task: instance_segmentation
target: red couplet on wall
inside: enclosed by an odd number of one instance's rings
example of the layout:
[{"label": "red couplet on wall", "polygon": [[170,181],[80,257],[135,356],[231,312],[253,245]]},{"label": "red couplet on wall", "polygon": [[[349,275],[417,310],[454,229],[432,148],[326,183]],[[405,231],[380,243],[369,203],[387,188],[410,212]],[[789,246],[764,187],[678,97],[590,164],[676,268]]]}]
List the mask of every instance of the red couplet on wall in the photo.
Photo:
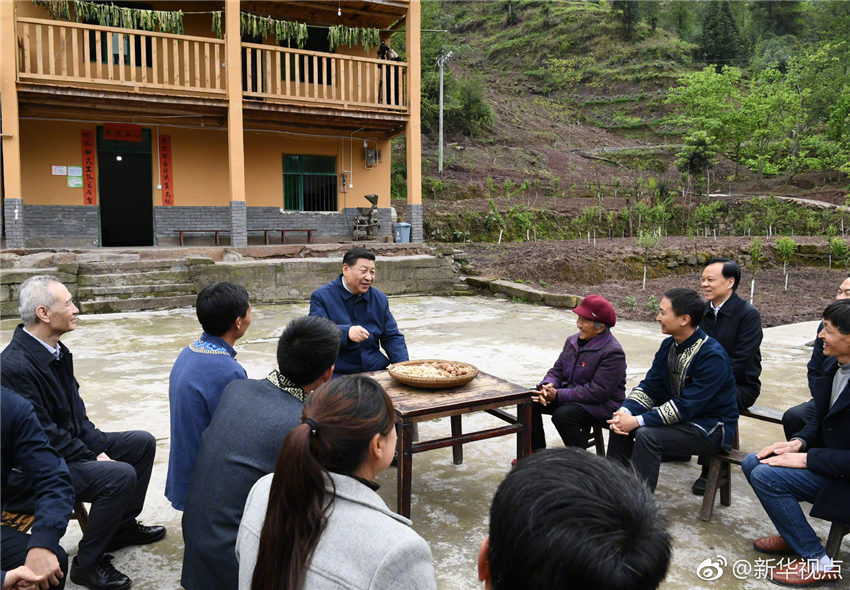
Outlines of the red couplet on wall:
[{"label": "red couplet on wall", "polygon": [[143,128],[141,125],[129,124],[104,123],[103,128],[103,136],[104,140],[109,140],[135,142],[143,142]]},{"label": "red couplet on wall", "polygon": [[96,159],[95,142],[95,136],[93,130],[81,130],[82,157],[83,179],[83,199],[85,205],[97,205],[97,192],[95,163]]},{"label": "red couplet on wall", "polygon": [[162,206],[173,206],[174,202],[171,146],[170,135],[159,135],[160,168],[162,192]]}]

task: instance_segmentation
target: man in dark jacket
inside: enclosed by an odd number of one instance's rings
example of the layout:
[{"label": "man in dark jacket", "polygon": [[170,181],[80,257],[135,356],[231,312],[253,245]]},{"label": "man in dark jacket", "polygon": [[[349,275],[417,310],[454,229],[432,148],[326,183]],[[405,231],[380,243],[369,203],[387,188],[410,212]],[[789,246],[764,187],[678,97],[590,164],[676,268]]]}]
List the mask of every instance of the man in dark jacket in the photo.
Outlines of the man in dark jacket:
[{"label": "man in dark jacket", "polygon": [[9,389],[0,386],[0,418],[2,422],[0,446],[3,495],[7,495],[11,491],[9,482],[14,468],[25,474],[33,486],[35,493],[34,522],[30,535],[8,526],[2,526],[2,546],[0,552],[2,559],[2,583],[6,581],[5,572],[24,565],[39,578],[39,583],[62,589],[65,584],[64,574],[67,570],[67,555],[58,543],[65,532],[75,496],[65,461],[49,444],[31,404]]},{"label": "man in dark jacket", "polygon": [[2,384],[12,389],[31,402],[51,445],[65,459],[78,500],[92,503],[88,524],[72,564],[70,576],[75,583],[94,589],[123,590],[133,583],[111,565],[111,556],[104,553],[130,545],[151,543],[164,537],[166,530],[161,526],[143,526],[135,520],[142,510],[153,464],[156,442],[151,434],[141,431],[106,433],[101,431],[88,419],[74,374],[72,354],[60,340],[61,336],[75,329],[79,312],[68,289],[53,276],[39,275],[28,278],[20,287],[19,306],[22,323],[16,328],[11,342],[0,355],[0,377]]},{"label": "man in dark jacket", "polygon": [[660,303],[657,319],[663,332],[671,336],[663,341],[644,380],[635,387],[609,422],[612,434],[609,438],[608,458],[625,463],[629,461],[651,490],[655,490],[662,456],[669,455],[695,454],[709,456],[722,449],[730,449],[739,415],[735,395],[735,384],[730,362],[722,346],[703,332],[698,326],[705,306],[699,295],[691,289],[677,288],[666,291]]},{"label": "man in dark jacket", "polygon": [[599,295],[587,295],[573,312],[577,314],[577,325],[579,332],[568,337],[561,353],[556,362],[539,384],[534,399],[537,403],[532,406],[532,451],[546,447],[542,418],[543,413],[552,414],[552,421],[566,446],[586,447],[589,428],[594,425],[603,425],[623,401],[625,392],[626,370],[625,354],[621,346],[609,329],[616,324],[616,315],[612,305]]},{"label": "man in dark jacket", "polygon": [[[810,399],[803,403],[792,407],[783,413],[782,422],[786,437],[789,441],[792,436],[804,428],[806,424],[816,416],[816,409],[814,400]],[[813,384],[821,373],[826,358],[823,352],[823,343],[817,336],[823,330],[823,322],[818,326],[811,356],[807,366],[807,373],[809,390],[812,391]],[[843,280],[835,297],[836,301],[850,299],[850,277]]]},{"label": "man in dark jacket", "polygon": [[[704,313],[700,326],[708,336],[718,341],[729,356],[735,381],[738,407],[741,412],[753,405],[760,393],[761,356],[760,347],[763,336],[760,314],[753,306],[736,294],[740,282],[741,272],[738,263],[727,258],[713,258],[708,261],[702,275],[701,286],[706,300]],[[709,462],[701,457],[702,472],[691,488],[696,495],[704,495]]]},{"label": "man in dark jacket", "polygon": [[806,518],[798,502],[812,502],[811,515],[822,519],[846,523],[850,521],[850,382],[850,300],[832,302],[823,313],[823,327],[818,337],[823,341],[823,353],[829,358],[824,362],[822,373],[813,379],[811,392],[816,406],[816,417],[789,441],[776,442],[745,458],[741,465],[744,473],[779,534],[754,541],[755,550],[775,555],[792,555],[800,558],[787,565],[771,570],[770,577],[782,585],[808,586],[841,580],[841,569],[826,553],[824,547]]},{"label": "man in dark jacket", "polygon": [[385,369],[389,364],[409,360],[405,341],[389,308],[387,296],[372,285],[375,279],[375,255],[365,248],[355,247],[348,251],[343,258],[342,271],[338,278],[313,292],[310,299],[310,315],[325,317],[334,322],[341,331],[339,357],[336,364],[335,374],[342,375]]}]

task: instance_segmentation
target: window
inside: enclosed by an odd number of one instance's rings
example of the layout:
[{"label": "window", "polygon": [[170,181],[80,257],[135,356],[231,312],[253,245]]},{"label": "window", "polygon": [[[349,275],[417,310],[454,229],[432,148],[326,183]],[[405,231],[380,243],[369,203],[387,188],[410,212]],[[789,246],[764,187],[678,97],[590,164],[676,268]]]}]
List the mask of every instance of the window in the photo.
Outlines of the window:
[{"label": "window", "polygon": [[[290,72],[289,77],[290,81],[324,84],[330,84],[331,76],[331,59],[325,59],[322,67],[323,60],[319,59],[316,67],[314,67],[314,56],[301,54],[284,54],[284,59],[290,61]],[[327,30],[314,27],[308,27],[308,36],[303,49],[309,51],[327,53],[331,53]],[[280,67],[280,73],[281,79],[286,79],[285,66],[285,60]],[[286,42],[280,42],[280,46],[286,46]],[[296,63],[297,62],[298,75],[296,78]]]},{"label": "window", "polygon": [[[99,61],[104,64],[118,65],[121,60],[121,46],[123,46],[123,65],[130,65],[130,36],[125,34],[92,31],[88,31],[88,39],[90,51],[90,61],[95,62]],[[152,68],[152,38],[141,33],[134,38],[135,51],[135,67]],[[111,3],[119,7],[128,7],[146,10],[152,9],[152,5],[119,0],[115,0]],[[112,55],[108,55],[107,34],[112,36]],[[82,19],[85,24],[99,25],[99,23],[93,18]],[[146,63],[142,65],[142,42],[146,47]],[[98,57],[97,46],[97,36],[100,37],[100,54]]]},{"label": "window", "polygon": [[337,172],[336,157],[332,156],[304,155],[291,155],[283,154],[283,163],[284,209],[296,211],[337,211]]}]

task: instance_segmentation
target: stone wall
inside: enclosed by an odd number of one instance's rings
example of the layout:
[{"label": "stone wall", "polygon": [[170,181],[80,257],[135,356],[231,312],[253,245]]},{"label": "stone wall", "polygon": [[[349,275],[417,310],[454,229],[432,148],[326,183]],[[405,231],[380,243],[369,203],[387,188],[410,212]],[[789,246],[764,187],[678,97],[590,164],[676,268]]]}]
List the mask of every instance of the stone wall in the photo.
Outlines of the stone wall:
[{"label": "stone wall", "polygon": [[[253,302],[266,304],[290,301],[307,300],[315,289],[336,278],[342,269],[339,259],[304,258],[267,261],[222,262],[214,265],[190,266],[190,277],[198,290],[215,281],[225,280],[242,284],[249,291]],[[453,267],[451,258],[425,255],[414,255],[389,258],[378,258],[376,262],[376,287],[388,295],[417,294],[447,295],[453,293]]]}]

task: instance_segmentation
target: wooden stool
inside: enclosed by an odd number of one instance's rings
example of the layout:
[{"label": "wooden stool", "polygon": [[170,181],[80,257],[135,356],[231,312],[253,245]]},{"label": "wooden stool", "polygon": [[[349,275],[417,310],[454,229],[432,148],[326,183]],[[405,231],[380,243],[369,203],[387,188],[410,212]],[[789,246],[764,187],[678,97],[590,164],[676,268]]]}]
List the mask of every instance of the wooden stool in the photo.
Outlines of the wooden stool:
[{"label": "wooden stool", "polygon": [[[6,511],[2,511],[2,525],[11,527],[20,532],[28,532],[32,527],[34,520],[34,515],[23,513],[15,513]],[[81,531],[85,532],[88,520],[88,514],[87,510],[82,502],[78,501],[74,503],[71,517],[78,521]]]},{"label": "wooden stool", "polygon": [[595,446],[595,450],[597,455],[604,457],[606,453],[605,448],[605,444],[603,436],[603,432],[604,428],[598,424],[594,424],[589,432],[585,448],[590,448]]}]

